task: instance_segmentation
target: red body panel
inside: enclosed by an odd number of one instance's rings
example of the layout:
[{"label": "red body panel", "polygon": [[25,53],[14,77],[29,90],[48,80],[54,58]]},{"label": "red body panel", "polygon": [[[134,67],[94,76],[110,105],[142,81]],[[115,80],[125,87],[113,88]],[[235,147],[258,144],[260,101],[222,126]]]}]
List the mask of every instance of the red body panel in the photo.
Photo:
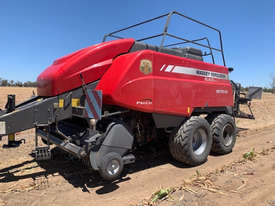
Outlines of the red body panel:
[{"label": "red body panel", "polygon": [[85,83],[93,82],[100,79],[105,72],[112,63],[114,57],[124,53],[127,53],[134,43],[134,39],[121,39],[123,40],[118,40],[106,42],[88,47],[56,60],[53,64],[40,74],[37,80],[38,86],[38,96],[54,96],[71,90],[80,87],[82,83],[80,76],[82,73]]},{"label": "red body panel", "polygon": [[[80,87],[82,83],[80,76],[82,73],[85,83],[93,82],[100,79],[96,89],[102,90],[103,98],[103,104],[114,105],[149,113],[160,113],[190,116],[194,108],[233,106],[233,99],[232,88],[228,76],[228,69],[225,67],[186,58],[171,55],[150,50],[144,50],[128,53],[134,43],[134,39],[124,39],[103,43],[86,48],[64,57],[57,60],[38,77],[38,95],[43,96],[54,96],[71,90]],[[152,64],[149,72],[144,72],[140,67],[143,60]]]},{"label": "red body panel", "polygon": [[[96,88],[103,91],[103,103],[116,105],[140,111],[154,113],[152,112],[190,116],[194,108],[199,107],[216,107],[233,106],[233,99],[232,88],[228,76],[228,68],[195,60],[170,55],[149,50],[145,50],[127,54],[120,56],[114,60],[112,65],[104,75]],[[152,73],[146,75],[140,71],[140,62],[144,59],[152,61]],[[218,74],[227,78],[206,77],[202,75],[194,74],[186,74],[196,70],[197,68],[200,73],[204,72]],[[176,68],[178,72],[174,72]]]}]

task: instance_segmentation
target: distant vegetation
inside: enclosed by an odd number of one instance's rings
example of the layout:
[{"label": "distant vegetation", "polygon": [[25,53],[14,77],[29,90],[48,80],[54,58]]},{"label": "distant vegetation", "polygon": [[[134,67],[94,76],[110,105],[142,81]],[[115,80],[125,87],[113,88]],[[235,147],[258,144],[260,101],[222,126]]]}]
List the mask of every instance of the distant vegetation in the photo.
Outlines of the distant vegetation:
[{"label": "distant vegetation", "polygon": [[[275,93],[275,89],[273,88],[274,89],[265,87],[263,88],[263,92],[271,93]],[[249,87],[242,87],[241,90],[243,92],[247,92]]]},{"label": "distant vegetation", "polygon": [[275,93],[275,76],[273,73],[271,76],[272,81],[271,79],[271,84],[270,85],[272,89],[272,93]]},{"label": "distant vegetation", "polygon": [[270,88],[263,88],[263,92],[275,93],[273,92],[275,92],[274,89]]},{"label": "distant vegetation", "polygon": [[[269,85],[271,86],[269,87],[265,87],[263,88],[263,92],[274,93],[275,95],[275,76],[273,73],[271,76],[271,80]],[[247,92],[249,87],[242,87],[241,90],[243,92]]]},{"label": "distant vegetation", "polygon": [[[11,80],[7,80],[0,77],[0,86],[4,86],[17,87],[36,87],[38,83],[29,81],[25,82]],[[270,84],[270,88],[266,87],[263,88],[263,92],[274,93],[275,93],[275,77],[273,76],[272,75],[272,80]],[[243,92],[248,91],[248,87],[242,87],[241,90]]]},{"label": "distant vegetation", "polygon": [[17,87],[35,87],[37,86],[36,82],[27,81],[27,82],[16,81],[12,80],[8,80],[1,78],[0,79],[0,86],[4,86]]}]

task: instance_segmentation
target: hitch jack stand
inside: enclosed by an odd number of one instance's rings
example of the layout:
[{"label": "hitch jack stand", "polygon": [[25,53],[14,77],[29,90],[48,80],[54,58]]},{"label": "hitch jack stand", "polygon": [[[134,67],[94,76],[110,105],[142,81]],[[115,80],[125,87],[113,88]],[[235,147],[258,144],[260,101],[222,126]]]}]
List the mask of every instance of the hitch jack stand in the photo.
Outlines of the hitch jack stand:
[{"label": "hitch jack stand", "polygon": [[18,147],[23,143],[25,143],[25,139],[17,140],[15,140],[15,134],[11,134],[9,135],[8,136],[8,144],[3,145],[3,148],[11,148]]},{"label": "hitch jack stand", "polygon": [[[25,142],[25,140],[23,139],[16,141],[15,138],[15,134],[13,133],[14,134],[9,134],[8,137],[8,144],[3,145],[3,148],[8,148],[19,147],[21,143]],[[14,111],[15,109],[15,95],[11,94],[8,95],[8,100],[6,104],[5,108],[8,114],[9,113],[10,113]]]}]

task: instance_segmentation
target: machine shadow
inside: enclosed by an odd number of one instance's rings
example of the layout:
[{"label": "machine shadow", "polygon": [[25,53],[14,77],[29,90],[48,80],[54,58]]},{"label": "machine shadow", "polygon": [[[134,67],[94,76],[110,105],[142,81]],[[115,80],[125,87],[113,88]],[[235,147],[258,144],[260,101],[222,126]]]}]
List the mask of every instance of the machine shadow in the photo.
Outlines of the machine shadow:
[{"label": "machine shadow", "polygon": [[[55,174],[62,176],[65,180],[76,188],[81,188],[83,192],[90,192],[91,189],[96,189],[95,192],[99,195],[106,194],[118,189],[121,182],[129,181],[131,178],[127,175],[130,174],[137,173],[141,171],[167,164],[171,164],[179,168],[188,168],[190,167],[174,160],[169,153],[168,144],[166,141],[157,141],[137,149],[134,154],[136,157],[136,162],[130,165],[126,165],[121,178],[113,182],[104,181],[97,172],[91,170],[87,164],[56,147],[51,150],[53,158],[47,161],[37,161],[37,166],[43,168],[45,171],[33,173],[25,175],[19,175],[15,174],[21,167],[30,163],[36,162],[35,160],[26,161],[6,168],[0,169],[0,182],[13,182],[22,179],[30,178],[34,179],[43,176],[49,176]],[[245,128],[238,128],[237,132],[249,130]],[[34,166],[25,169],[31,170]],[[213,154],[211,153],[212,156],[220,156]],[[10,172],[10,170],[14,170],[16,172]]]},{"label": "machine shadow", "polygon": [[81,161],[73,158],[67,154],[57,148],[53,149],[54,157],[51,161],[44,161],[38,162],[39,166],[45,169],[48,174],[52,174],[57,173],[63,177],[67,182],[71,184],[76,188],[81,188],[83,192],[90,192],[90,189],[96,189],[96,193],[100,195],[108,193],[118,189],[121,182],[129,181],[131,178],[127,175],[130,174],[137,173],[144,170],[160,166],[160,165],[171,164],[181,168],[187,168],[189,167],[175,161],[171,156],[166,145],[162,145],[157,148],[149,145],[138,150],[135,154],[136,158],[136,162],[130,165],[126,165],[121,177],[121,178],[113,182],[108,182],[103,180],[98,173],[89,169],[88,166]]},{"label": "machine shadow", "polygon": [[250,129],[246,128],[237,127],[237,134],[241,133],[240,132],[249,130]]},{"label": "machine shadow", "polygon": [[[36,166],[25,167],[29,164],[36,162],[35,160],[26,161],[19,164],[4,168],[0,169],[0,183],[9,182],[14,182],[23,179],[31,178],[34,179],[44,176],[46,177],[57,174],[63,177],[65,180],[76,188],[81,188],[83,192],[90,192],[90,190],[96,188],[95,192],[99,195],[105,194],[113,191],[118,189],[121,182],[129,181],[131,179],[128,174],[138,173],[140,171],[160,166],[160,165],[171,164],[181,168],[187,168],[187,166],[177,162],[170,156],[168,149],[167,144],[158,144],[157,148],[154,143],[148,145],[139,149],[135,152],[136,160],[135,164],[126,165],[121,178],[113,182],[107,182],[103,180],[97,172],[93,171],[85,164],[81,161],[69,155],[58,148],[57,147],[52,149],[52,153],[53,157],[51,160],[43,161],[38,161]],[[21,170],[24,165],[24,170],[30,170],[34,167],[42,167],[45,171],[31,173],[24,175],[19,175],[19,171]]]},{"label": "machine shadow", "polygon": [[[174,160],[170,155],[167,141],[157,141],[137,149],[134,154],[136,157],[136,162],[130,165],[126,165],[121,178],[113,182],[107,182],[103,180],[97,172],[91,170],[87,164],[56,147],[51,150],[53,158],[51,160],[43,161],[37,161],[35,159],[23,162],[19,164],[0,169],[0,183],[11,182],[29,178],[35,179],[43,176],[47,177],[48,176],[57,174],[63,177],[65,180],[76,188],[81,188],[83,192],[90,192],[90,190],[96,188],[95,192],[99,195],[106,194],[118,189],[121,182],[129,181],[131,179],[128,175],[152,168],[167,164],[171,164],[179,168],[188,168],[190,167]],[[42,167],[45,171],[22,175],[17,174],[22,166],[27,166],[23,170],[30,170],[36,167]],[[247,128],[237,128],[237,133],[248,130]],[[29,166],[27,165],[35,162],[39,165],[33,166]],[[221,156],[214,154],[210,153],[213,156]]]},{"label": "machine shadow", "polygon": [[[31,178],[34,179],[41,176],[46,175],[46,172],[39,172],[23,175],[17,175],[18,172],[22,171],[21,167],[36,162],[35,160],[28,160],[16,165],[12,165],[12,166],[1,169],[0,170],[0,183],[4,183],[13,182],[23,179]],[[36,166],[31,166],[24,168],[25,171],[33,169],[39,167],[38,165]]]}]

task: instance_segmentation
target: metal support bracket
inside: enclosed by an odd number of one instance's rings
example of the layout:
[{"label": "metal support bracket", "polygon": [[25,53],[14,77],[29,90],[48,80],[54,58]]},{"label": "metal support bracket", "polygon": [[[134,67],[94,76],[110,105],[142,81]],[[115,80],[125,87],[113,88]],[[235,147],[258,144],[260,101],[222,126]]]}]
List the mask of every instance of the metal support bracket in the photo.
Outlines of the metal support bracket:
[{"label": "metal support bracket", "polygon": [[37,161],[46,160],[50,160],[51,158],[51,151],[49,147],[36,147],[35,150],[32,151],[32,153]]},{"label": "metal support bracket", "polygon": [[39,147],[38,144],[38,136],[36,131],[35,134],[35,148],[32,152],[32,153],[34,157],[37,161],[46,160],[52,159],[51,158],[51,152],[49,142],[49,138],[47,135],[47,146],[43,147]]}]

